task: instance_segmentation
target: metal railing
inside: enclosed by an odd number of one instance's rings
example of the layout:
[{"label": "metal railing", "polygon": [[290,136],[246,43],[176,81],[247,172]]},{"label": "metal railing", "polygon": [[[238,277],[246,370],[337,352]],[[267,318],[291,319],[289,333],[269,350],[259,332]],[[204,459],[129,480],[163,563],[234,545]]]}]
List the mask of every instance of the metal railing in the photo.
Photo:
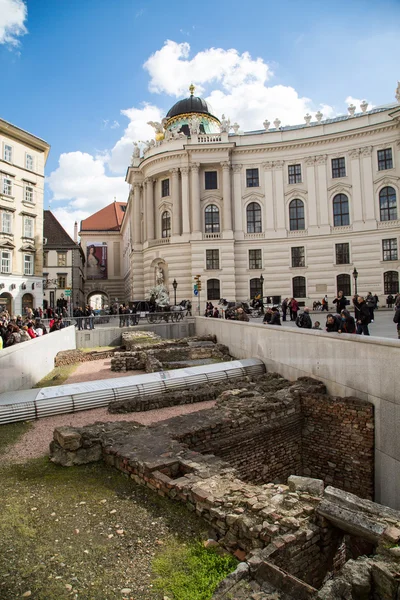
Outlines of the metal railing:
[{"label": "metal railing", "polygon": [[[110,315],[101,315],[77,317],[64,317],[63,322],[65,326],[70,325],[74,325],[79,330],[90,330],[101,327],[132,327],[148,323],[153,324],[175,322],[181,322],[188,314],[187,310],[174,310],[172,311],[141,312],[136,314]],[[41,319],[48,329],[51,319]]]}]

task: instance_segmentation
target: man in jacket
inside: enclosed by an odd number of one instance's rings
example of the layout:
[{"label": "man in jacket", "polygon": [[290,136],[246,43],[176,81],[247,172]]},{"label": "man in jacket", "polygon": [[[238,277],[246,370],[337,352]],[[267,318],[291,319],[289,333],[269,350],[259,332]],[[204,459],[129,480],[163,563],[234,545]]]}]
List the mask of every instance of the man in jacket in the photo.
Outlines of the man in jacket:
[{"label": "man in jacket", "polygon": [[312,322],[311,318],[309,314],[309,308],[305,306],[303,313],[300,314],[296,321],[296,324],[298,327],[310,329],[312,328]]},{"label": "man in jacket", "polygon": [[365,298],[357,295],[357,299],[354,299],[353,302],[355,310],[356,321],[357,325],[357,329],[356,333],[359,334],[370,335],[368,325],[371,321],[370,314],[367,304],[364,299]]},{"label": "man in jacket", "polygon": [[397,325],[397,329],[398,339],[400,339],[400,303],[396,308],[395,314],[393,318],[394,323],[398,324]]},{"label": "man in jacket", "polygon": [[344,310],[345,310],[348,303],[346,298],[343,293],[343,291],[339,291],[337,296],[333,301],[334,304],[336,304],[337,312],[340,313]]},{"label": "man in jacket", "polygon": [[329,314],[327,316],[326,327],[326,331],[329,332],[339,332],[341,329],[341,318],[335,315]]},{"label": "man in jacket", "polygon": [[249,319],[248,315],[244,312],[243,308],[238,308],[237,311],[237,320],[240,321],[248,322],[249,320]]},{"label": "man in jacket", "polygon": [[282,302],[282,320],[285,321],[286,321],[287,310],[288,306],[288,298],[285,298]]},{"label": "man in jacket", "polygon": [[276,325],[281,326],[281,322],[279,309],[276,307],[272,307],[271,310],[271,319],[269,324],[272,325]]}]

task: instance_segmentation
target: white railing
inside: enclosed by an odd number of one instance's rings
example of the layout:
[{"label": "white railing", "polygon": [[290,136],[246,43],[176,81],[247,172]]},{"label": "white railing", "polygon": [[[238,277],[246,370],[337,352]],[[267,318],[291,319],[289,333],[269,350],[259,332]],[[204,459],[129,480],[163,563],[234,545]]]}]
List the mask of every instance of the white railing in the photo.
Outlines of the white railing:
[{"label": "white railing", "polygon": [[203,233],[203,239],[220,239],[221,237],[221,233]]},{"label": "white railing", "polygon": [[292,231],[288,231],[288,237],[298,237],[307,236],[308,234],[308,230],[294,230]]},{"label": "white railing", "polygon": [[168,244],[170,243],[170,238],[168,237],[164,238],[163,238],[151,240],[149,242],[149,247],[152,246],[156,246]]},{"label": "white railing", "polygon": [[331,233],[352,232],[350,231],[353,231],[353,226],[351,225],[347,225],[349,226],[331,226]]},{"label": "white railing", "polygon": [[265,237],[265,232],[257,232],[255,233],[245,233],[244,235],[244,239],[264,239]]},{"label": "white railing", "polygon": [[388,221],[378,221],[378,229],[383,229],[388,228],[399,227],[400,225],[400,220],[392,220]]},{"label": "white railing", "polygon": [[220,134],[208,134],[206,135],[198,135],[198,143],[210,143],[221,142],[222,138]]}]

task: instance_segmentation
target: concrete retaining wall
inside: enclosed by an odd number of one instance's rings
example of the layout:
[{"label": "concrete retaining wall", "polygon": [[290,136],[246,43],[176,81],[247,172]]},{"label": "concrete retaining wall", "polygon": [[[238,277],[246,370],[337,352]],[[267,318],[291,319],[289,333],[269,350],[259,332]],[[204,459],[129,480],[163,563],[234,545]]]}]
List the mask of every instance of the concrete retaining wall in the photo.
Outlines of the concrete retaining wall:
[{"label": "concrete retaining wall", "polygon": [[18,344],[0,351],[0,393],[5,392],[31,388],[54,368],[54,361],[58,351],[76,348],[75,333],[75,328],[71,326],[56,332],[51,333],[29,341]]},{"label": "concrete retaining wall", "polygon": [[89,348],[105,346],[117,346],[121,345],[121,336],[123,332],[130,331],[153,331],[158,335],[165,339],[176,339],[194,335],[194,319],[189,320],[184,320],[178,323],[170,323],[152,324],[144,323],[134,327],[105,327],[102,325],[92,330],[76,331],[76,347],[81,348]]},{"label": "concrete retaining wall", "polygon": [[398,371],[400,360],[400,341],[344,334],[328,334],[323,332],[230,321],[200,317],[196,317],[196,335],[215,334],[219,343],[226,344],[234,358],[254,357],[263,360],[269,371],[275,371],[292,381],[301,376],[313,376],[324,382],[330,394],[341,396],[355,396],[373,403],[375,408],[375,501],[400,510],[400,389]]}]

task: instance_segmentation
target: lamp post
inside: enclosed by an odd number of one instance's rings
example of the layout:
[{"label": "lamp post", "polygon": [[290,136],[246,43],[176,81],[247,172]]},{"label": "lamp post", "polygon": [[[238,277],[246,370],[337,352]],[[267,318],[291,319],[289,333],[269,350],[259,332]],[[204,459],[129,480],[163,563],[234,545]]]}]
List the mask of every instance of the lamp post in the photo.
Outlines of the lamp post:
[{"label": "lamp post", "polygon": [[174,291],[174,304],[176,307],[176,291],[178,284],[175,278],[172,284]]},{"label": "lamp post", "polygon": [[262,274],[260,275],[260,279],[261,297],[261,314],[264,314],[263,297],[263,292],[264,278]]},{"label": "lamp post", "polygon": [[357,295],[357,284],[358,272],[356,268],[355,267],[352,274],[354,279],[354,283],[355,295]]}]

